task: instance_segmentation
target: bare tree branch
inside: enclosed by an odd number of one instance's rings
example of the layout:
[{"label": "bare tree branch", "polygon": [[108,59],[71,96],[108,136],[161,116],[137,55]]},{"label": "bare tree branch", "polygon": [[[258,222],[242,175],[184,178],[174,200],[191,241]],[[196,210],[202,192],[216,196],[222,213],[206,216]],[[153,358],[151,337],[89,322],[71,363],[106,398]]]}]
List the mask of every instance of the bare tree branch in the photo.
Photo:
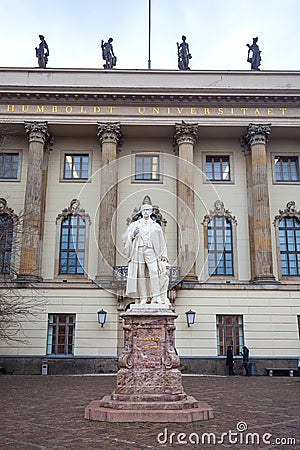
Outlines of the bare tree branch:
[{"label": "bare tree branch", "polygon": [[7,287],[7,283],[3,283],[3,287],[0,286],[0,340],[11,341],[17,341],[26,342],[26,336],[23,327],[23,321],[30,321],[38,317],[44,308],[46,301],[44,296],[37,290],[32,287],[29,288],[29,292],[22,294],[21,289],[13,287]]},{"label": "bare tree branch", "polygon": [[15,143],[16,137],[16,131],[12,128],[11,123],[9,120],[7,120],[0,123],[0,150],[5,150],[9,146],[13,145]]},{"label": "bare tree branch", "polygon": [[22,242],[22,233],[24,213],[20,213],[18,217],[6,204],[6,200],[0,198],[0,207],[5,201],[5,207],[0,210],[0,275],[2,282],[0,280],[0,340],[26,342],[25,335],[22,325],[23,320],[31,320],[39,315],[45,307],[46,300],[41,291],[35,288],[29,283],[18,283],[17,277],[19,266]]}]

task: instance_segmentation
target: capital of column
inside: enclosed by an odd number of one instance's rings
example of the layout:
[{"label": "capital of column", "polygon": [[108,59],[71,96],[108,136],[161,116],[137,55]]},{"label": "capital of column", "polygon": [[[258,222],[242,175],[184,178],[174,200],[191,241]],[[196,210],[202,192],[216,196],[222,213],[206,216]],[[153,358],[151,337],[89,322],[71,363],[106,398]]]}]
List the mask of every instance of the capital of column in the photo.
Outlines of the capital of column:
[{"label": "capital of column", "polygon": [[173,144],[176,150],[182,144],[190,144],[194,146],[198,138],[197,132],[198,128],[198,124],[188,124],[183,122],[179,124],[175,124],[175,130],[173,138]]},{"label": "capital of column", "polygon": [[256,124],[250,123],[247,130],[246,134],[240,138],[240,145],[244,148],[245,154],[251,152],[251,147],[256,144],[262,144],[267,145],[269,137],[271,130],[271,124]]},{"label": "capital of column", "polygon": [[27,137],[29,143],[32,142],[39,142],[44,145],[45,150],[49,150],[49,147],[53,145],[54,139],[54,137],[49,133],[48,128],[48,123],[46,122],[24,122],[25,129],[25,133]]},{"label": "capital of column", "polygon": [[100,144],[103,145],[103,143],[112,143],[116,145],[120,145],[122,139],[121,126],[120,122],[103,123],[99,122],[97,123],[98,129],[97,138],[98,136],[99,140]]}]

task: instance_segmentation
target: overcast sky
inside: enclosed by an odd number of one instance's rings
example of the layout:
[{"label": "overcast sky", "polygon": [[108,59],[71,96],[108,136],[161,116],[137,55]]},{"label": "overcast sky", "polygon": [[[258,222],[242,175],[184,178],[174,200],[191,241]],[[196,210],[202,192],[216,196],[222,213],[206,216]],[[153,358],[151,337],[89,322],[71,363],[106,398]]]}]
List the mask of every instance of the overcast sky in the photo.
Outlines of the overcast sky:
[{"label": "overcast sky", "polygon": [[[177,56],[176,41],[181,42],[182,33],[186,35],[192,56],[190,67],[195,70],[250,70],[250,65],[247,61],[247,43],[252,43],[252,38],[257,36],[262,58],[261,70],[300,70],[300,0],[152,0],[152,28],[151,53],[152,69],[177,69]],[[37,61],[34,48],[39,44],[38,34],[44,34],[50,50],[48,67],[75,68],[103,68],[100,45],[101,39],[113,38],[114,51],[117,57],[117,69],[147,69],[148,55],[148,0],[25,0],[0,0],[1,21],[0,34],[0,67],[37,67]]]}]

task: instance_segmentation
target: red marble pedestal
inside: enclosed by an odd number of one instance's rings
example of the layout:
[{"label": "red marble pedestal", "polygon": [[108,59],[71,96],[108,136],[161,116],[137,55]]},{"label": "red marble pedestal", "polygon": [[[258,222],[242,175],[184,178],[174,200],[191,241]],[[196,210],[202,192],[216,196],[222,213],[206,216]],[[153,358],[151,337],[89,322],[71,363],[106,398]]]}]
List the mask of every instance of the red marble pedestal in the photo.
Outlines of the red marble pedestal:
[{"label": "red marble pedestal", "polygon": [[85,409],[85,418],[90,420],[114,422],[191,422],[213,418],[212,408],[204,402],[198,401],[193,397],[187,396],[183,389],[181,374],[179,370],[180,361],[175,351],[174,343],[175,320],[178,316],[167,308],[155,307],[151,305],[136,307],[121,315],[124,321],[124,351],[119,360],[119,370],[117,374],[116,388],[112,394],[90,403]]}]

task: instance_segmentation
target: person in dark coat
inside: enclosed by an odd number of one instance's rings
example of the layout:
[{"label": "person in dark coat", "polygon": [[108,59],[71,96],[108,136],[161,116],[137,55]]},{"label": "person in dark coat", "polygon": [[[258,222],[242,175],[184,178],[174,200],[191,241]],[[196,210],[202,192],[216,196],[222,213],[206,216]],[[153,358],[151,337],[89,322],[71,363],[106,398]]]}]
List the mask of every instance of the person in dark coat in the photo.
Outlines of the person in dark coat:
[{"label": "person in dark coat", "polygon": [[241,354],[243,358],[243,364],[245,371],[245,376],[249,376],[249,349],[245,346],[243,346],[243,352],[242,350]]},{"label": "person in dark coat", "polygon": [[228,366],[229,371],[229,375],[235,375],[233,368],[234,366],[234,362],[233,351],[232,346],[228,346],[227,351],[226,365]]}]

